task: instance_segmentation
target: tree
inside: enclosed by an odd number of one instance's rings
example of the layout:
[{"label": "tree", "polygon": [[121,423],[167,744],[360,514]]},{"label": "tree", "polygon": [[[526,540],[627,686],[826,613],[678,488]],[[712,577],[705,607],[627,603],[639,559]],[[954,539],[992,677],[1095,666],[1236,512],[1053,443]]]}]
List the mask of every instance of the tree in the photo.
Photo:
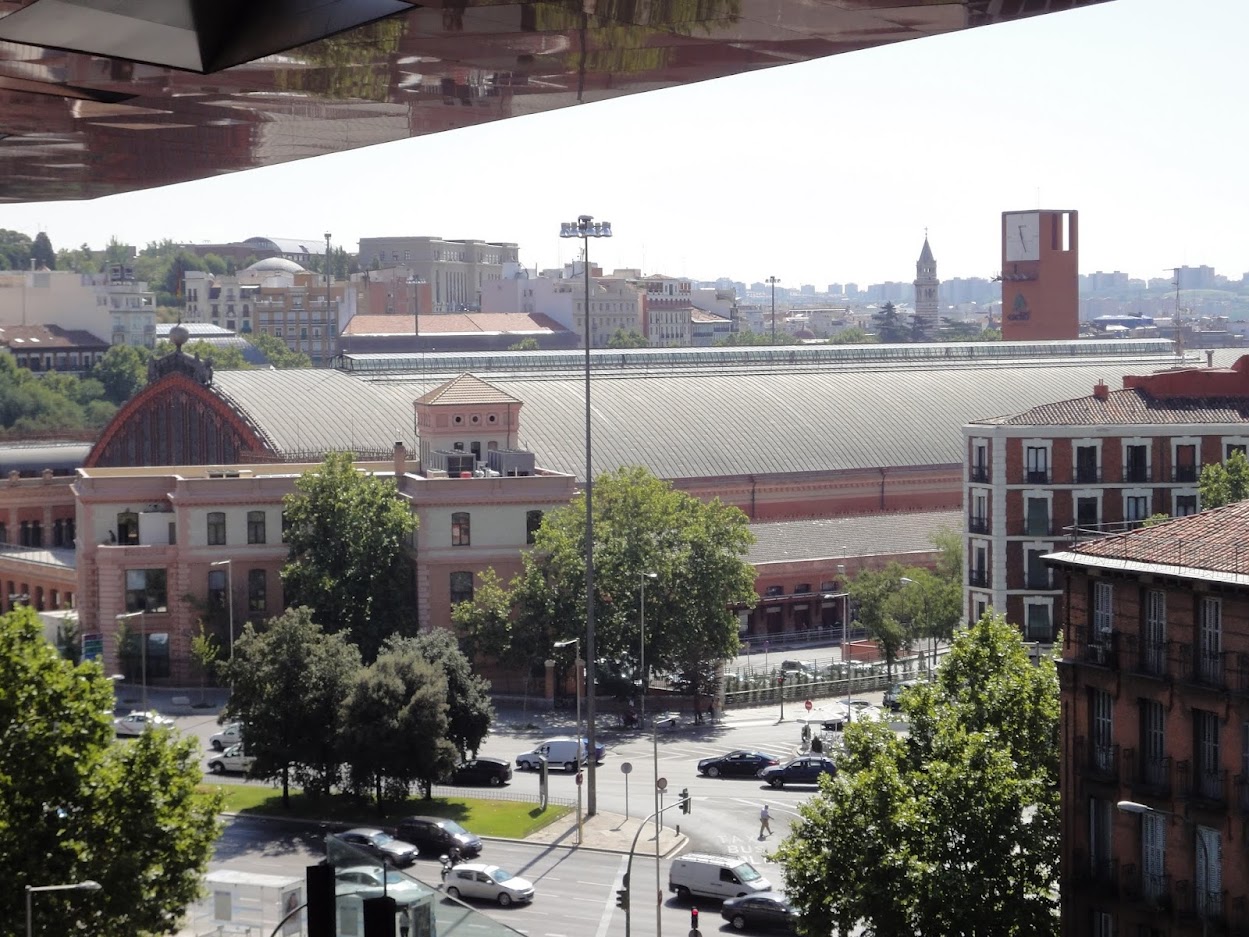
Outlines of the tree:
[{"label": "tree", "polygon": [[113,345],[102,357],[93,368],[92,376],[102,384],[109,400],[116,405],[123,404],[147,383],[147,364],[151,354],[129,345]]},{"label": "tree", "polygon": [[248,774],[254,778],[281,779],[284,806],[289,807],[289,791],[292,778],[313,795],[326,793],[337,778],[341,758],[337,745],[337,729],[341,708],[362,666],[359,651],[348,643],[344,634],[326,634],[306,606],[287,610],[260,630],[249,622],[236,640],[234,657],[222,667],[233,688],[225,709],[225,718],[247,725],[247,753],[257,758]]},{"label": "tree", "polygon": [[26,235],[18,231],[6,229],[0,229],[0,269],[11,270],[24,270],[28,269],[33,246],[31,239]]},{"label": "tree", "polygon": [[932,660],[935,660],[936,643],[950,640],[962,617],[962,580],[943,576],[923,568],[916,567],[906,570],[905,579],[910,580],[889,600],[890,613],[897,619],[912,624],[908,630],[918,638],[926,638],[930,641]]},{"label": "tree", "polygon": [[539,350],[539,345],[535,337],[529,336],[507,347],[509,351],[534,351]]},{"label": "tree", "polygon": [[998,616],[987,616],[956,639],[934,682],[905,694],[901,703],[911,725],[904,738],[879,723],[856,723],[848,728],[837,778],[824,780],[817,795],[798,808],[800,816],[775,855],[784,866],[787,894],[801,911],[804,933],[848,933],[859,925],[868,936],[903,934],[937,937],[954,934],[1055,935],[1059,932],[1055,884],[1059,848],[1058,755],[1059,695],[1054,660],[1030,661],[1017,629]]},{"label": "tree", "polygon": [[173,933],[188,903],[196,898],[220,828],[221,794],[200,794],[196,787],[202,779],[196,742],[158,729],[124,745],[115,745],[110,713],[115,701],[112,685],[95,661],[74,666],[44,640],[38,616],[32,609],[22,606],[0,618],[0,735],[3,740],[3,769],[0,773],[0,874],[13,885],[0,893],[0,933],[16,935],[25,912],[22,886],[94,880],[103,886],[98,892],[57,892],[39,896],[35,913],[40,932],[60,932],[51,922],[76,921],[83,932],[104,937],[133,937],[136,933]]},{"label": "tree", "polygon": [[[756,600],[753,568],[742,559],[753,540],[744,513],[717,500],[706,503],[674,489],[642,468],[626,467],[599,477],[594,485],[596,616],[596,657],[625,662],[631,678],[646,678],[632,662],[640,660],[639,603],[642,574],[657,573],[646,592],[646,661],[648,670],[695,675],[690,691],[694,696],[708,689],[696,675],[707,672],[699,665],[732,656],[738,649],[737,608],[751,606]],[[568,507],[546,514],[535,538],[535,549],[523,557],[524,568],[513,584],[517,610],[512,642],[529,653],[534,664],[548,655],[554,641],[582,634],[585,618],[585,498],[579,496]]]},{"label": "tree", "polygon": [[872,317],[876,332],[877,340],[882,343],[903,343],[908,341],[910,336],[908,327],[902,320],[893,303],[887,301]]},{"label": "tree", "polygon": [[201,618],[198,623],[198,633],[193,635],[190,645],[191,656],[199,666],[201,671],[201,704],[205,701],[207,681],[212,674],[220,656],[221,646],[214,636],[206,631],[204,623]]},{"label": "tree", "polygon": [[[186,344],[182,349],[185,354],[197,357],[211,365],[214,370],[242,370],[253,369],[253,365],[246,361],[240,348],[236,346],[219,344],[200,339]],[[173,344],[165,339],[157,344],[154,354],[158,359],[175,351]]]},{"label": "tree", "polygon": [[417,521],[406,502],[398,497],[395,479],[369,475],[355,470],[352,453],[329,453],[320,468],[305,473],[296,483],[297,491],[285,497],[289,554],[282,576],[288,604],[310,606],[314,618],[332,631],[342,631],[360,649],[366,663],[374,659],[385,637],[415,631],[413,573],[405,545]]},{"label": "tree", "polygon": [[272,366],[279,369],[312,367],[311,358],[304,352],[292,350],[281,338],[261,332],[255,332],[248,337],[248,341],[264,355]]},{"label": "tree", "polygon": [[524,658],[516,654],[512,639],[511,596],[492,567],[477,573],[472,600],[456,603],[451,610],[452,628],[459,637],[460,647],[470,660],[477,661],[492,659],[505,666],[520,666]]},{"label": "tree", "polygon": [[455,746],[445,738],[448,728],[448,685],[438,667],[426,661],[414,643],[388,644],[372,665],[356,674],[343,703],[341,721],[341,752],[351,771],[352,787],[359,791],[371,789],[380,811],[388,798],[405,799],[411,783],[418,782],[426,798],[432,797],[432,785],[448,776],[456,762]]},{"label": "tree", "polygon": [[870,637],[874,639],[885,656],[888,674],[892,676],[892,668],[900,652],[909,642],[914,632],[898,614],[904,612],[895,598],[904,586],[905,571],[896,561],[882,571],[862,570],[848,585],[847,590],[859,609],[858,619]]},{"label": "tree", "polygon": [[57,257],[46,232],[38,232],[33,242],[31,252],[31,258],[36,267],[45,267],[49,270],[55,270]]},{"label": "tree", "polygon": [[649,347],[649,343],[645,336],[633,329],[627,331],[620,327],[609,339],[607,347],[613,349],[624,349]]},{"label": "tree", "polygon": [[723,338],[714,341],[714,346],[754,346],[797,345],[800,341],[794,336],[785,332],[778,332],[774,341],[770,331],[756,332],[745,330],[731,333]]},{"label": "tree", "polygon": [[1242,450],[1234,450],[1224,463],[1214,463],[1203,467],[1199,479],[1199,490],[1201,505],[1204,510],[1243,500],[1249,496],[1249,461]]},{"label": "tree", "polygon": [[470,661],[459,648],[454,634],[446,628],[436,628],[412,638],[392,637],[383,646],[385,652],[411,650],[443,676],[446,688],[447,726],[444,734],[462,758],[468,752],[475,756],[488,732],[495,715],[490,696],[490,682],[474,672]]},{"label": "tree", "polygon": [[876,342],[877,338],[858,326],[851,326],[840,331],[832,336],[829,340],[829,344],[837,345],[846,344],[863,344]]}]

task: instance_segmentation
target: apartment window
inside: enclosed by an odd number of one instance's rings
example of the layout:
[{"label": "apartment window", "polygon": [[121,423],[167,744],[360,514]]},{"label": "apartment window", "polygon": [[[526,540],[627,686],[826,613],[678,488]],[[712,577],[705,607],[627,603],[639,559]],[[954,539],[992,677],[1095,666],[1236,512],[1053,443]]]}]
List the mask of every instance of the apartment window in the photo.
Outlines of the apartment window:
[{"label": "apartment window", "polygon": [[1143,668],[1147,673],[1162,675],[1166,673],[1167,628],[1166,593],[1161,590],[1148,590],[1146,594],[1142,660]]},{"label": "apartment window", "polygon": [[247,515],[247,535],[249,544],[266,544],[266,513],[262,511],[249,511]]},{"label": "apartment window", "polygon": [[981,542],[973,542],[971,550],[971,567],[969,571],[969,585],[983,588],[989,586],[988,559],[988,550],[986,545]]},{"label": "apartment window", "polygon": [[982,442],[975,442],[973,448],[971,474],[971,480],[977,482],[989,482],[989,469],[987,451],[987,444]]},{"label": "apartment window", "polygon": [[215,610],[226,610],[226,601],[228,580],[226,571],[214,569],[209,571],[207,580],[208,600],[207,604],[210,611]]},{"label": "apartment window", "polygon": [[541,526],[543,519],[543,512],[540,510],[531,510],[526,513],[526,544],[534,544],[536,540],[536,535]]},{"label": "apartment window", "polygon": [[1049,499],[1042,497],[1027,497],[1026,502],[1025,533],[1029,535],[1037,535],[1046,536],[1050,534]]},{"label": "apartment window", "polygon": [[207,545],[226,545],[226,516],[224,512],[208,512],[207,517]]},{"label": "apartment window", "polygon": [[1144,482],[1149,480],[1148,446],[1143,444],[1133,444],[1125,446],[1124,481],[1129,482]]},{"label": "apartment window", "polygon": [[1112,817],[1113,805],[1108,799],[1089,798],[1089,844],[1090,874],[1095,881],[1105,882],[1110,876],[1112,857],[1111,843]]},{"label": "apartment window", "polygon": [[1097,446],[1089,445],[1085,446],[1077,446],[1075,450],[1075,483],[1095,483],[1100,481],[1100,475],[1098,467],[1099,455]]},{"label": "apartment window", "polygon": [[1214,917],[1222,914],[1223,908],[1221,834],[1218,829],[1198,825],[1195,832],[1196,841],[1194,851],[1197,906],[1197,913],[1203,917]]},{"label": "apartment window", "polygon": [[1207,597],[1200,600],[1199,609],[1197,652],[1198,660],[1197,675],[1202,681],[1216,683],[1222,678],[1221,631],[1221,599]]},{"label": "apartment window", "polygon": [[1049,446],[1027,446],[1025,449],[1026,481],[1030,483],[1038,483],[1045,484],[1049,482]]},{"label": "apartment window", "polygon": [[1096,581],[1093,585],[1092,606],[1092,619],[1094,640],[1104,639],[1108,638],[1113,629],[1113,586],[1109,583]]},{"label": "apartment window", "polygon": [[1249,454],[1249,445],[1242,443],[1227,443],[1225,446],[1225,459],[1230,459],[1233,454],[1238,452],[1243,455]]},{"label": "apartment window", "polygon": [[1197,480],[1197,472],[1196,455],[1197,449],[1195,444],[1175,445],[1174,456],[1173,480],[1177,482],[1193,482]]},{"label": "apartment window", "polygon": [[1045,547],[1035,548],[1025,548],[1026,572],[1026,588],[1033,589],[1051,589],[1050,571],[1041,558],[1053,550]]},{"label": "apartment window", "polygon": [[471,542],[470,517],[469,512],[456,512],[451,515],[451,537],[453,546],[469,546]]},{"label": "apartment window", "polygon": [[452,605],[467,601],[472,601],[474,593],[473,584],[473,574],[469,571],[450,572],[450,600]]},{"label": "apartment window", "polygon": [[1150,496],[1145,494],[1129,494],[1125,493],[1123,501],[1124,509],[1124,520],[1132,526],[1139,526],[1150,514]]},{"label": "apartment window", "polygon": [[1097,689],[1090,689],[1090,736],[1092,747],[1091,755],[1093,764],[1102,772],[1110,771],[1113,767],[1114,748],[1113,719],[1113,699],[1108,691]]},{"label": "apartment window", "polygon": [[1027,640],[1033,641],[1050,642],[1053,638],[1051,606],[1048,601],[1025,601],[1025,628]]},{"label": "apartment window", "polygon": [[1079,528],[1085,530],[1096,530],[1100,524],[1100,498],[1093,496],[1076,498],[1076,523]]},{"label": "apartment window", "polygon": [[1156,790],[1165,789],[1168,780],[1167,773],[1165,734],[1165,709],[1160,701],[1149,699],[1140,699],[1140,781]]},{"label": "apartment window", "polygon": [[1091,929],[1093,937],[1117,937],[1115,931],[1113,915],[1107,912],[1095,910],[1092,913],[1092,925]]},{"label": "apartment window", "polygon": [[126,591],[125,595],[126,611],[167,612],[166,571],[163,569],[132,569],[125,572]]},{"label": "apartment window", "polygon": [[267,577],[265,569],[250,569],[248,573],[248,608],[250,614],[264,614],[267,609]]},{"label": "apartment window", "polygon": [[1216,712],[1193,708],[1194,790],[1203,797],[1215,800],[1221,800],[1223,795],[1222,789],[1220,760],[1219,717]]},{"label": "apartment window", "polygon": [[972,509],[969,518],[969,531],[973,533],[989,533],[988,508],[988,497],[985,491],[975,491],[972,495]]},{"label": "apartment window", "polygon": [[1141,862],[1142,872],[1142,888],[1146,897],[1154,899],[1163,897],[1166,885],[1164,874],[1165,864],[1166,816],[1155,813],[1146,813],[1141,816],[1142,850]]},{"label": "apartment window", "polygon": [[139,543],[138,513],[131,511],[127,511],[117,514],[117,525],[116,542],[121,545],[134,545]]}]

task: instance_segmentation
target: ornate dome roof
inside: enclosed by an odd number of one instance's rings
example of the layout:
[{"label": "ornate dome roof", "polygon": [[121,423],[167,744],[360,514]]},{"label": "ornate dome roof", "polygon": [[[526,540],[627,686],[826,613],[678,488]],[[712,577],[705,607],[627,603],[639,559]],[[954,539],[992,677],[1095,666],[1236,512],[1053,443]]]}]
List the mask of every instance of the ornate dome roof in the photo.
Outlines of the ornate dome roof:
[{"label": "ornate dome roof", "polygon": [[275,256],[258,261],[246,268],[246,271],[261,272],[275,272],[296,273],[305,271],[302,266],[285,258]]}]

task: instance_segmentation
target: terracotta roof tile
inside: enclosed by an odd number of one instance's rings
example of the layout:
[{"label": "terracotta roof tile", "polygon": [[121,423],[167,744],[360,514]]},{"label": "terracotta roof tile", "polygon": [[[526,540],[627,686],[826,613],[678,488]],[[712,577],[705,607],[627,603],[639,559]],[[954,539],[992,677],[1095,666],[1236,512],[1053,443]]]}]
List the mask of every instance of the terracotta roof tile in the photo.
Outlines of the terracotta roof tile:
[{"label": "terracotta roof tile", "polygon": [[1186,567],[1220,572],[1249,574],[1249,501],[1242,501],[1223,507],[1071,546],[1068,552],[1089,556]]},{"label": "terracotta roof tile", "polygon": [[1180,397],[1154,398],[1139,389],[1111,390],[1103,400],[1092,395],[1038,406],[1014,415],[976,421],[1001,425],[1053,426],[1136,424],[1232,423],[1249,422],[1249,397]]},{"label": "terracotta roof tile", "polygon": [[[453,313],[420,316],[420,333],[424,335],[439,334],[506,333],[539,334],[568,331],[546,315],[522,313]],[[410,315],[357,315],[350,319],[342,335],[413,335],[415,319]]]},{"label": "terracotta roof tile", "polygon": [[520,403],[518,399],[500,390],[496,387],[470,374],[466,373],[442,384],[419,398],[417,402],[428,404],[453,404],[457,405],[472,404]]}]

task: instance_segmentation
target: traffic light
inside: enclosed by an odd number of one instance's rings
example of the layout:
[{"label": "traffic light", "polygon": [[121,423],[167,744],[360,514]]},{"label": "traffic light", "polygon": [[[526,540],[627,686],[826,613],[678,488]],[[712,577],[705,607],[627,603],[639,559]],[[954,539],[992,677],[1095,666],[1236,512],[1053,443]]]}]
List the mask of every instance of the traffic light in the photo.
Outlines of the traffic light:
[{"label": "traffic light", "polygon": [[617,906],[627,910],[629,906],[629,876],[627,872],[623,878],[623,887],[616,891],[617,896],[616,901]]},{"label": "traffic light", "polygon": [[692,931],[697,931],[698,927],[699,913],[697,907],[692,907],[690,911],[690,926]]},{"label": "traffic light", "polygon": [[681,794],[681,798],[680,809],[683,814],[688,814],[691,810],[691,800],[688,787],[682,789]]}]

